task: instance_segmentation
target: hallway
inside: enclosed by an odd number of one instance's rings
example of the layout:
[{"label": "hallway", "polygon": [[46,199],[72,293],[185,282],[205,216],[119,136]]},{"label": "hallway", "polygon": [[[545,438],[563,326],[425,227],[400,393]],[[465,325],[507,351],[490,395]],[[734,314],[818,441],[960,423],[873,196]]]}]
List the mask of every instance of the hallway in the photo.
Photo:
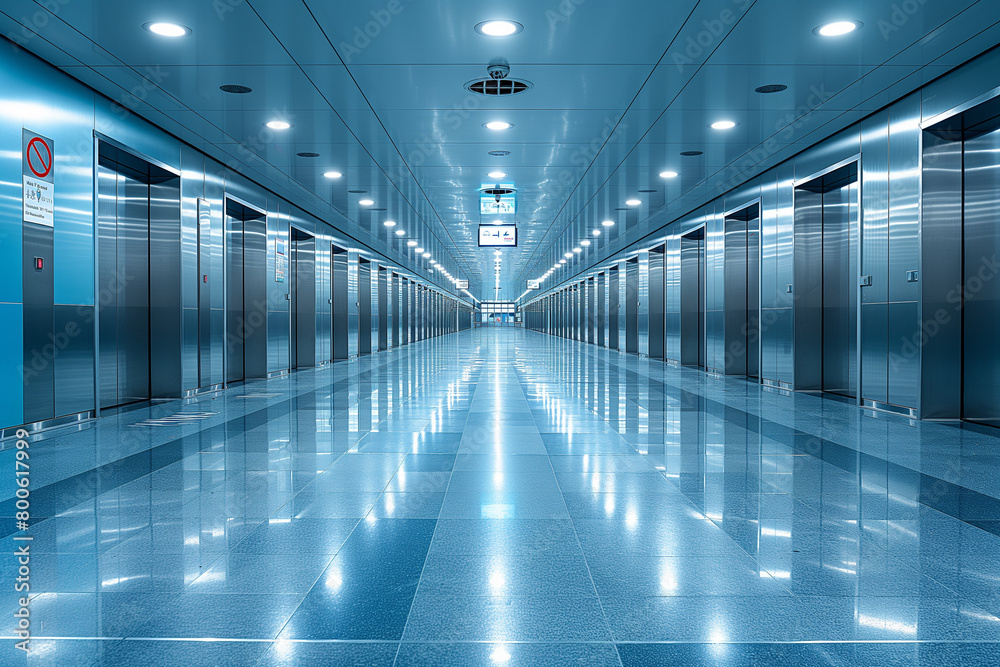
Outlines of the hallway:
[{"label": "hallway", "polygon": [[[784,392],[520,329],[479,329],[197,397],[122,412],[72,431],[52,431],[35,451],[32,608],[35,651],[27,664],[350,665],[807,665],[988,664],[1000,639],[1000,478],[1000,432],[985,427],[913,421],[811,394]],[[0,647],[0,664],[26,664],[9,640]],[[5,552],[14,552],[12,520],[5,521]],[[9,557],[2,564],[13,581],[17,564]],[[9,591],[4,600],[12,612],[17,598]]]}]

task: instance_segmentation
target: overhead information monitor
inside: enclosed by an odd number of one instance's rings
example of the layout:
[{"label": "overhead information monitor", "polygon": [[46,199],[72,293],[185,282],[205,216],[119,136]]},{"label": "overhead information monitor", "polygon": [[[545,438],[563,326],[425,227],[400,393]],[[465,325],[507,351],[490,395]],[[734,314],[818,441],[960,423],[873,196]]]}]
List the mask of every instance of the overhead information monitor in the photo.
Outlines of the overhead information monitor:
[{"label": "overhead information monitor", "polygon": [[463,290],[467,290],[469,287],[469,280],[456,280],[455,284],[457,289]]},{"label": "overhead information monitor", "polygon": [[512,215],[516,214],[516,195],[507,195],[499,197],[499,202],[494,195],[481,195],[481,215]]},{"label": "overhead information monitor", "polygon": [[528,279],[527,282],[527,290],[538,290],[540,287],[540,280],[532,280]]},{"label": "overhead information monitor", "polygon": [[516,225],[481,225],[479,228],[479,247],[517,247],[517,229]]}]

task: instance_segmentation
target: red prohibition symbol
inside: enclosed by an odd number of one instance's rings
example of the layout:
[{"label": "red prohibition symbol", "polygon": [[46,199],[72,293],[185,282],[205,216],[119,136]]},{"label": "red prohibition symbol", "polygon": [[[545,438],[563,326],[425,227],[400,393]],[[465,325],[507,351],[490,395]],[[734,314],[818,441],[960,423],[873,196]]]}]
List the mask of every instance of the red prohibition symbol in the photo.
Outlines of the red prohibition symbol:
[{"label": "red prohibition symbol", "polygon": [[26,149],[26,158],[29,169],[37,178],[44,178],[48,176],[52,167],[52,155],[45,140],[39,137],[34,137],[29,142]]}]

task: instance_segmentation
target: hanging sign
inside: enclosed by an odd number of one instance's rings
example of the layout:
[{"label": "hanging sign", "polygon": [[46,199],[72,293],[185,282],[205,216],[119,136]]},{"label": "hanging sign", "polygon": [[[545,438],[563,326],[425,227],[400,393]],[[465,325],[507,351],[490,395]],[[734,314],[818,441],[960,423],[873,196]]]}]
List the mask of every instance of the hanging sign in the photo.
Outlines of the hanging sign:
[{"label": "hanging sign", "polygon": [[54,223],[54,142],[48,138],[22,128],[22,178],[23,184],[22,201],[23,221],[52,227]]}]

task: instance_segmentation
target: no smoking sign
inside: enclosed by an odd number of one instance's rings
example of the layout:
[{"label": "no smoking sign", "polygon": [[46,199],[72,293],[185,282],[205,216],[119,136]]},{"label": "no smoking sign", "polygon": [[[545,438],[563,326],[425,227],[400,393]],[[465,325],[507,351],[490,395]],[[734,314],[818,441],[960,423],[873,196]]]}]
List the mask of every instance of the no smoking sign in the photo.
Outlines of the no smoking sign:
[{"label": "no smoking sign", "polygon": [[23,129],[22,134],[23,221],[52,227],[54,223],[54,142],[48,138]]}]

